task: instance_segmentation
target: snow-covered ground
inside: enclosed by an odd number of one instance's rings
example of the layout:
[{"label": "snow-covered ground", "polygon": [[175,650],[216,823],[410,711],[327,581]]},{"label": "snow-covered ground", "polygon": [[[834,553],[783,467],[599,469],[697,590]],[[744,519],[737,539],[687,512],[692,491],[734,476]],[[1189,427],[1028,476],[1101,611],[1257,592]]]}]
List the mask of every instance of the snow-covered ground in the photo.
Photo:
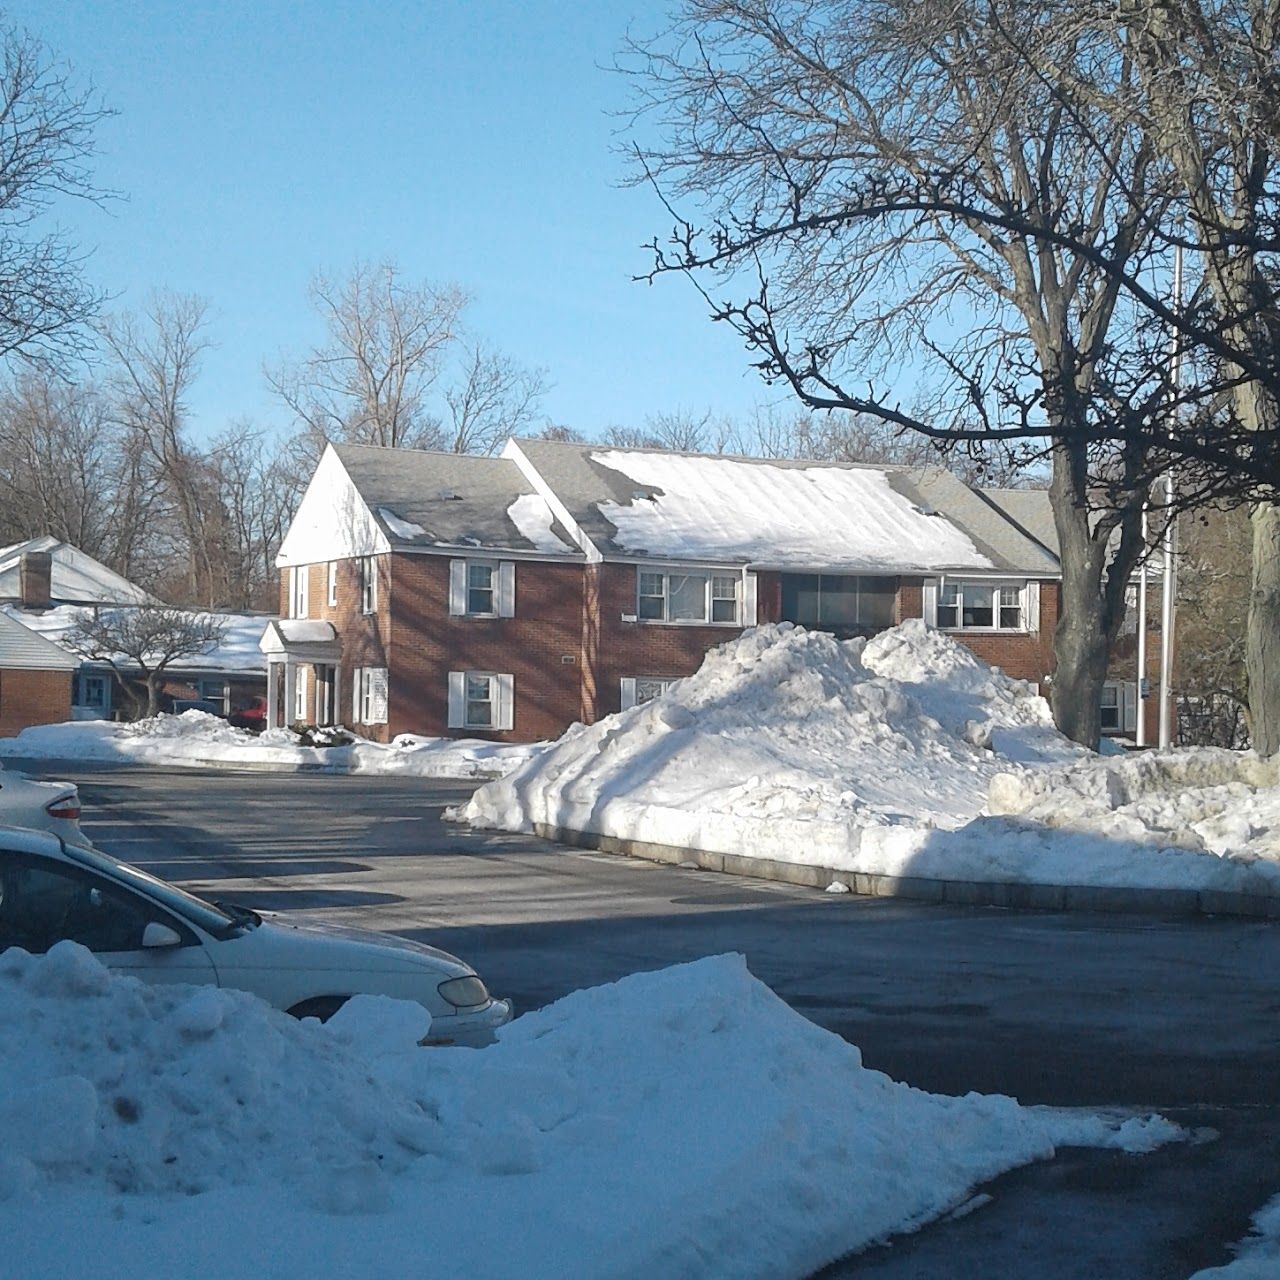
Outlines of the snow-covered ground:
[{"label": "snow-covered ground", "polygon": [[709,653],[701,669],[654,700],[588,727],[576,726],[539,756],[482,789],[453,815],[478,827],[531,831],[538,824],[672,846],[816,865],[843,872],[956,880],[1280,893],[1280,792],[1275,769],[1241,753],[1198,751],[1137,758],[1097,756],[1068,741],[1054,729],[1047,704],[1031,687],[990,668],[955,640],[913,619],[864,643],[782,624],[757,628]]},{"label": "snow-covered ground", "polygon": [[82,947],[62,942],[43,958],[12,950],[0,957],[0,1213],[5,1275],[83,1280],[299,1277],[703,1277],[802,1277],[837,1256],[961,1207],[984,1179],[1072,1144],[1143,1153],[1181,1134],[1159,1118],[1026,1108],[1006,1097],[929,1095],[863,1067],[856,1048],[803,1019],[749,974],[740,956],[721,956],[574,994],[503,1029],[488,1050],[418,1049],[430,1018],[420,1007],[368,996],[355,999],[327,1025],[295,1022],[248,995],[209,988],[146,985],[107,972]]},{"label": "snow-covered ground", "polygon": [[530,760],[544,748],[543,744],[513,745],[478,740],[430,738],[401,734],[388,745],[361,740],[349,745],[323,748],[300,746],[297,733],[284,728],[255,735],[206,712],[191,710],[178,715],[163,715],[131,723],[89,721],[31,727],[12,738],[0,739],[0,757],[123,762],[181,766],[229,765],[303,767],[339,773],[397,774],[410,776],[467,779],[496,777]]}]

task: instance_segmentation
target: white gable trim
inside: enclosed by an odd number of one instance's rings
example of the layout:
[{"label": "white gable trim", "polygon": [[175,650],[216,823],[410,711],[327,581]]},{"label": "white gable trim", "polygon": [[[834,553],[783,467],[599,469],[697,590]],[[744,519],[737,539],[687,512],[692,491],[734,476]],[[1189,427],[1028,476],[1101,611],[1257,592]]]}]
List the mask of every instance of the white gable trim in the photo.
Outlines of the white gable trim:
[{"label": "white gable trim", "polygon": [[391,547],[386,535],[361,495],[333,447],[328,445],[317,467],[276,557],[276,565],[281,568],[390,552]]},{"label": "white gable trim", "polygon": [[585,554],[587,563],[600,563],[604,558],[597,547],[573,518],[566,507],[523,452],[514,438],[509,438],[501,456],[514,462],[529,483],[542,498],[570,536]]}]

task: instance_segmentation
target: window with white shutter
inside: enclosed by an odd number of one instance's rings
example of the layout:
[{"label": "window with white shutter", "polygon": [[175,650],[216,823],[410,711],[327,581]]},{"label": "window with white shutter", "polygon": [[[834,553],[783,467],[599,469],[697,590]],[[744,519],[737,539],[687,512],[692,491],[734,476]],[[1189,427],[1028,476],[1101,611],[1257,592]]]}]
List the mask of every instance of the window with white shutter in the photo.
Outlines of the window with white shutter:
[{"label": "window with white shutter", "polygon": [[449,689],[448,726],[452,728],[479,730],[510,730],[514,725],[514,678],[511,674],[487,672],[467,671],[449,673]]},{"label": "window with white shutter", "polygon": [[450,615],[482,618],[515,617],[515,562],[483,559],[462,559],[450,561],[449,604]]}]

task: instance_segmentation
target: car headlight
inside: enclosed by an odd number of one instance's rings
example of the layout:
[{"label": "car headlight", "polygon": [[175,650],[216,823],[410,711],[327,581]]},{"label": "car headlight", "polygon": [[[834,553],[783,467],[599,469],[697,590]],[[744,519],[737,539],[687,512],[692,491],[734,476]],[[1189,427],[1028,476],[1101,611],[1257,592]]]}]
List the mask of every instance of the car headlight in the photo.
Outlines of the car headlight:
[{"label": "car headlight", "polygon": [[478,976],[469,975],[448,980],[438,985],[438,992],[448,1003],[456,1008],[464,1008],[484,1005],[489,1002],[489,994],[483,982]]}]

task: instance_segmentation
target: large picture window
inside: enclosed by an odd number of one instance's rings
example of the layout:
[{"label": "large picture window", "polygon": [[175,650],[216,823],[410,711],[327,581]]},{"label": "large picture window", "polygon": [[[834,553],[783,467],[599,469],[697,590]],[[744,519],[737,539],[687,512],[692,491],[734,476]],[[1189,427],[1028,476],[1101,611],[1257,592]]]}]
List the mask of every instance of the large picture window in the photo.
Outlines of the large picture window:
[{"label": "large picture window", "polygon": [[1023,601],[1024,593],[1021,585],[957,581],[946,581],[938,592],[937,623],[941,629],[966,630],[1000,630],[1021,631],[1026,629]]},{"label": "large picture window", "polygon": [[741,578],[733,574],[719,574],[707,571],[648,570],[639,569],[638,574],[637,597],[637,617],[643,621],[724,624],[737,626],[741,613],[740,597]]},{"label": "large picture window", "polygon": [[892,627],[898,580],[891,577],[855,575],[803,574],[784,574],[782,578],[782,619],[812,628],[837,632],[877,630]]}]

